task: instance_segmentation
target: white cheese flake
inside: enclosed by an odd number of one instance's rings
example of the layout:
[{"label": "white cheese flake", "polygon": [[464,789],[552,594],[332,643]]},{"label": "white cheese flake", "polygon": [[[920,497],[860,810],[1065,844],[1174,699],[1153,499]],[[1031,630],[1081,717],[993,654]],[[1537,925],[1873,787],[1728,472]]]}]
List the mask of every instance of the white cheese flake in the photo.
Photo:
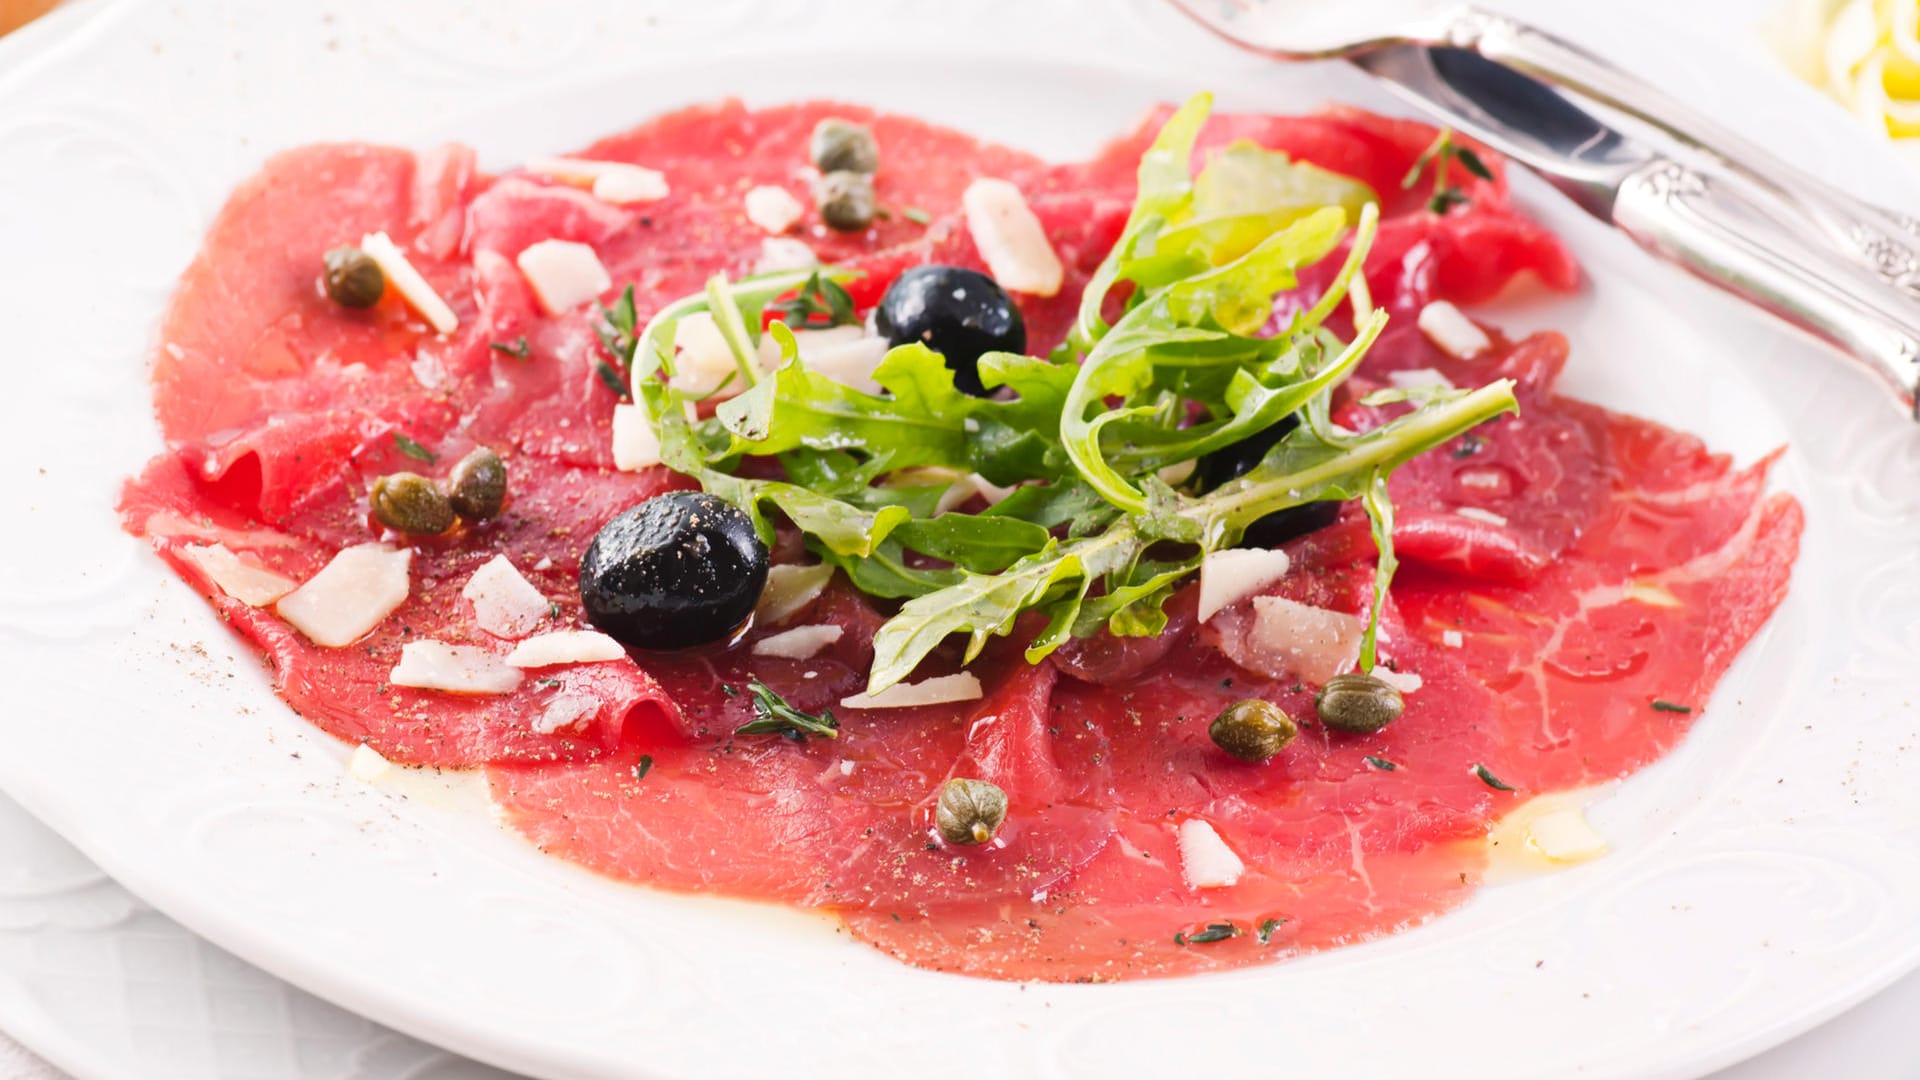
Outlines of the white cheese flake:
[{"label": "white cheese flake", "polygon": [[805,205],[786,188],[775,185],[759,185],[747,191],[744,197],[745,215],[751,223],[771,234],[785,233],[805,215]]},{"label": "white cheese flake", "polygon": [[1201,565],[1197,617],[1203,624],[1223,609],[1260,592],[1287,575],[1291,562],[1284,551],[1253,548],[1236,548],[1211,552],[1205,556]]},{"label": "white cheese flake", "polygon": [[[801,361],[808,369],[850,387],[870,393],[879,393],[883,390],[871,375],[890,348],[885,338],[870,333],[862,326],[849,325],[815,330],[794,330],[793,335]],[[784,362],[779,347],[770,333],[762,337],[758,355],[761,366],[770,371]]]},{"label": "white cheese flake", "polygon": [[977,677],[968,671],[952,675],[929,678],[916,683],[897,683],[875,694],[860,693],[843,698],[840,703],[843,707],[862,709],[902,708],[976,700],[983,698],[983,688]]},{"label": "white cheese flake", "polygon": [[785,270],[810,269],[820,265],[817,254],[805,241],[788,237],[767,237],[761,241],[761,252],[754,266],[755,273],[767,273]]},{"label": "white cheese flake", "polygon": [[1447,301],[1433,301],[1423,306],[1416,320],[1417,326],[1435,346],[1456,359],[1472,359],[1491,348],[1492,342],[1486,333],[1455,306]]},{"label": "white cheese flake", "polygon": [[526,579],[506,555],[496,555],[472,574],[460,594],[472,603],[477,625],[493,636],[510,639],[525,637],[551,612],[549,599]]},{"label": "white cheese flake", "polygon": [[671,194],[667,179],[662,172],[631,163],[571,158],[539,158],[525,163],[526,171],[553,178],[570,185],[588,188],[594,196],[604,202],[616,205],[657,201]]},{"label": "white cheese flake", "polygon": [[595,178],[590,189],[595,198],[612,205],[626,205],[659,201],[668,197],[671,192],[666,176],[659,171],[638,166],[629,166],[610,170]]},{"label": "white cheese flake", "polygon": [[660,464],[660,444],[652,423],[645,411],[638,404],[622,403],[614,407],[611,434],[613,458],[616,469],[622,471],[635,471]]},{"label": "white cheese flake", "polygon": [[770,568],[767,580],[755,609],[754,618],[757,623],[776,625],[808,606],[819,596],[833,576],[834,568],[829,563],[807,565],[781,564]]},{"label": "white cheese flake", "polygon": [[393,286],[404,301],[441,334],[450,334],[458,328],[457,316],[384,231],[362,236],[360,247],[380,268],[388,283]]},{"label": "white cheese flake", "polygon": [[1442,640],[1445,645],[1452,648],[1459,648],[1464,646],[1464,635],[1460,630],[1449,629],[1442,632]]},{"label": "white cheese flake", "polygon": [[580,729],[599,712],[600,702],[595,698],[582,694],[563,691],[552,698],[531,725],[536,733],[549,734]]},{"label": "white cheese flake", "polygon": [[532,243],[517,256],[516,263],[544,309],[551,315],[565,314],[596,298],[612,286],[612,279],[593,248],[587,244],[554,239]]},{"label": "white cheese flake", "polygon": [[217,543],[210,545],[189,544],[179,549],[181,556],[194,564],[225,594],[252,607],[264,607],[293,591],[298,584],[291,579],[260,566],[233,552],[222,544]]},{"label": "white cheese flake", "polygon": [[963,193],[962,202],[971,236],[996,281],[1005,289],[1042,297],[1056,296],[1064,280],[1064,269],[1043,228],[1018,187],[1003,179],[984,178],[973,181]]},{"label": "white cheese flake", "polygon": [[732,396],[744,390],[732,352],[710,312],[699,312],[682,317],[676,325],[674,345],[675,351],[675,372],[669,383],[674,387],[696,397],[711,394],[725,385],[719,396]]},{"label": "white cheese flake", "polygon": [[603,662],[626,658],[627,652],[614,638],[596,631],[564,630],[535,635],[519,642],[505,658],[505,663],[518,668],[533,668],[560,665]]},{"label": "white cheese flake", "polygon": [[1191,818],[1178,825],[1177,839],[1182,865],[1182,874],[1189,888],[1195,890],[1229,887],[1235,885],[1245,870],[1245,864],[1224,841],[1210,822],[1197,818]]},{"label": "white cheese flake", "polygon": [[839,641],[844,633],[844,628],[836,625],[808,625],[796,627],[774,634],[755,642],[751,650],[753,655],[769,656],[800,660],[811,658],[826,647]]},{"label": "white cheese flake", "polygon": [[1417,368],[1389,372],[1387,378],[1394,387],[1409,390],[1433,388],[1452,390],[1456,388],[1454,383],[1443,373],[1433,368]]},{"label": "white cheese flake", "polygon": [[954,478],[935,503],[935,515],[953,511],[971,500],[974,496],[979,495],[991,506],[1010,496],[1016,487],[1004,487],[993,484],[976,473],[963,473]]},{"label": "white cheese flake", "polygon": [[1358,616],[1311,606],[1282,597],[1262,596],[1253,598],[1254,626],[1247,639],[1253,648],[1280,659],[1285,670],[1315,687],[1352,668],[1357,660],[1366,622]]},{"label": "white cheese flake", "polygon": [[1492,511],[1477,507],[1468,506],[1455,508],[1453,512],[1458,516],[1496,527],[1504,527],[1508,525],[1508,519],[1504,516]]},{"label": "white cheese flake", "polygon": [[1404,694],[1411,693],[1420,689],[1423,684],[1423,678],[1415,672],[1399,672],[1381,665],[1374,668],[1371,674],[1381,682]]},{"label": "white cheese flake", "polygon": [[1609,848],[1605,838],[1592,828],[1581,811],[1576,809],[1551,810],[1533,818],[1527,824],[1528,843],[1548,859],[1559,862],[1576,862],[1588,860],[1606,852]]},{"label": "white cheese flake", "polygon": [[385,544],[364,544],[345,548],[309,580],[277,601],[275,611],[314,643],[326,647],[340,647],[351,644],[381,623],[408,598],[411,549],[395,549]]},{"label": "white cheese flake", "polygon": [[389,680],[392,685],[462,694],[491,695],[508,693],[518,687],[524,678],[523,673],[483,647],[453,644],[427,639],[411,641],[402,646],[400,662],[390,671]]},{"label": "white cheese flake", "polygon": [[359,781],[370,784],[378,780],[393,768],[392,762],[368,744],[362,743],[355,747],[349,757],[347,765],[350,776]]}]

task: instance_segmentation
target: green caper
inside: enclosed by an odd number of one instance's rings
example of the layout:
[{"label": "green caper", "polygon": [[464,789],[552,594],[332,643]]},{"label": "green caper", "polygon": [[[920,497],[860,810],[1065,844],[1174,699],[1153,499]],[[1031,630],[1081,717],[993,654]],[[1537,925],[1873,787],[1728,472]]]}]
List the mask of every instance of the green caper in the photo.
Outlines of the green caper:
[{"label": "green caper", "polygon": [[871,177],[865,174],[842,170],[826,173],[821,179],[816,190],[816,198],[821,215],[826,224],[839,231],[858,231],[869,227],[875,215],[875,193]]},{"label": "green caper", "polygon": [[1343,732],[1364,734],[1379,731],[1399,717],[1404,710],[1404,699],[1398,690],[1371,674],[1342,674],[1329,679],[1315,697],[1315,706],[1322,723],[1329,728]]},{"label": "green caper", "polygon": [[329,298],[345,308],[369,308],[381,299],[386,286],[385,276],[378,263],[358,247],[344,246],[327,251],[323,257],[325,291]]},{"label": "green caper", "polygon": [[481,447],[469,453],[456,464],[449,475],[449,499],[452,509],[460,516],[470,521],[484,521],[497,515],[503,507],[507,489],[507,471],[501,458],[491,449]]},{"label": "green caper", "polygon": [[454,524],[454,510],[447,497],[432,480],[408,471],[377,478],[370,489],[370,503],[373,514],[382,524],[401,532],[431,535],[445,532]]},{"label": "green caper", "polygon": [[812,132],[809,147],[811,162],[823,173],[842,171],[870,174],[876,171],[878,163],[877,144],[870,128],[841,118],[828,117],[820,121]]},{"label": "green caper", "polygon": [[941,791],[935,813],[935,824],[942,837],[952,844],[961,845],[981,844],[990,840],[1004,821],[1007,813],[1007,796],[1002,789],[991,783],[975,779],[955,778],[947,781]]},{"label": "green caper", "polygon": [[1248,699],[1235,702],[1222,711],[1209,725],[1208,732],[1214,743],[1227,753],[1244,761],[1257,763],[1266,761],[1284,749],[1298,734],[1297,725],[1276,705],[1262,699]]}]

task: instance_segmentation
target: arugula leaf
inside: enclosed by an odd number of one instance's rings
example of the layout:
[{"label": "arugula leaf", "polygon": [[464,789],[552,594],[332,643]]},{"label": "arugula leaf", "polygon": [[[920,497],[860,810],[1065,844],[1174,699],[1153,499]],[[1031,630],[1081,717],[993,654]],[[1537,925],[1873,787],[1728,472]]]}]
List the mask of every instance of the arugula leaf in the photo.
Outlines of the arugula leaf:
[{"label": "arugula leaf", "polygon": [[736,735],[777,734],[801,740],[808,734],[837,740],[839,725],[830,710],[822,710],[817,717],[792,707],[783,697],[756,678],[749,678],[748,687],[755,718],[735,729]]},{"label": "arugula leaf", "polygon": [[[1498,415],[1518,409],[1511,380],[1502,380],[1470,392],[1460,392],[1341,442],[1328,442],[1307,423],[1291,432],[1251,472],[1200,497],[1182,499],[1173,515],[1195,527],[1210,549],[1231,546],[1248,525],[1274,511],[1329,498],[1354,498],[1373,492],[1375,482],[1412,457]],[[1077,617],[1091,579],[1132,564],[1151,541],[1140,532],[1138,515],[1116,521],[1097,535],[1058,544],[1024,558],[997,574],[969,574],[957,584],[910,600],[878,630],[867,692],[876,693],[907,676],[950,633],[968,634],[967,660],[978,654],[988,638],[1010,633],[1019,615],[1032,607],[1048,610],[1053,620]],[[1064,639],[1051,628],[1029,647],[1028,660],[1038,660]]]},{"label": "arugula leaf", "polygon": [[826,328],[857,323],[859,319],[855,312],[853,300],[842,285],[830,278],[823,278],[818,271],[811,275],[793,298],[774,304],[767,309],[788,326],[799,329]]}]

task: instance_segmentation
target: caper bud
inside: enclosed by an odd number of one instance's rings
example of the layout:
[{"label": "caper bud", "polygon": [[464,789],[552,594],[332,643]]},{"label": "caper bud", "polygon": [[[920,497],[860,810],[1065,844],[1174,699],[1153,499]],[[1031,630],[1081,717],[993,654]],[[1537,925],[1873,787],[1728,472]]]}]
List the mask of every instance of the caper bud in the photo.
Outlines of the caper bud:
[{"label": "caper bud", "polygon": [[469,453],[456,464],[450,473],[448,498],[453,510],[468,521],[484,521],[497,515],[503,507],[507,488],[507,473],[503,462],[493,450],[482,447]]},{"label": "caper bud", "polygon": [[376,478],[370,490],[370,504],[374,515],[382,524],[401,532],[429,535],[443,533],[454,524],[454,510],[447,497],[432,480],[409,471]]},{"label": "caper bud", "polygon": [[369,308],[381,299],[385,289],[385,276],[378,263],[358,247],[344,246],[327,251],[323,257],[325,291],[329,298],[344,308]]},{"label": "caper bud", "polygon": [[830,227],[840,231],[858,231],[867,228],[871,223],[875,214],[875,193],[871,177],[865,174],[842,170],[826,173],[821,179],[816,190],[816,198],[822,218]]},{"label": "caper bud", "polygon": [[1209,724],[1208,732],[1214,743],[1227,753],[1242,760],[1255,763],[1264,762],[1284,749],[1298,734],[1297,725],[1279,708],[1270,702],[1258,698],[1233,702]]},{"label": "caper bud", "polygon": [[877,145],[870,128],[844,119],[829,117],[820,121],[812,132],[809,149],[811,161],[822,173],[841,171],[870,174],[876,171],[878,163]]},{"label": "caper bud", "polygon": [[944,839],[955,845],[973,845],[988,842],[1006,818],[1008,797],[1002,789],[991,783],[975,779],[955,778],[947,781],[941,791],[935,813],[935,825]]},{"label": "caper bud", "polygon": [[1329,679],[1315,697],[1316,710],[1322,723],[1329,728],[1343,732],[1363,734],[1379,731],[1399,717],[1404,710],[1404,699],[1398,690],[1371,674],[1342,674]]}]

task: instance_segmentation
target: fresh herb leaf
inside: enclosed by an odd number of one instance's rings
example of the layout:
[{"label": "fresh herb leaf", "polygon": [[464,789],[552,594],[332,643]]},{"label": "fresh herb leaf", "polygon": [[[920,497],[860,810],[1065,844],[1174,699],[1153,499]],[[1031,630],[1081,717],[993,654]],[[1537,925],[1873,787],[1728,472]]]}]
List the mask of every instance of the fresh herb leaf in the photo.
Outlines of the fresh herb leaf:
[{"label": "fresh herb leaf", "polygon": [[1503,782],[1482,764],[1475,764],[1472,770],[1474,774],[1489,787],[1499,791],[1513,792],[1517,789]]},{"label": "fresh herb leaf", "polygon": [[436,459],[436,455],[427,449],[418,442],[405,434],[396,432],[393,436],[393,440],[398,450],[406,456],[425,463],[433,463]]},{"label": "fresh herb leaf", "polygon": [[496,342],[489,343],[489,349],[522,360],[530,359],[530,345],[528,339],[525,335],[521,335],[514,343]]},{"label": "fresh herb leaf", "polygon": [[840,284],[816,272],[807,279],[794,298],[771,305],[768,310],[792,328],[799,329],[827,328],[853,324],[859,321],[852,298]]},{"label": "fresh herb leaf", "polygon": [[1269,944],[1272,934],[1282,925],[1289,921],[1286,917],[1264,919],[1257,927],[1257,939],[1261,945]]},{"label": "fresh herb leaf", "polygon": [[1176,934],[1176,944],[1207,944],[1226,940],[1240,935],[1245,932],[1234,924],[1229,922],[1207,924],[1202,930],[1189,935]]},{"label": "fresh herb leaf", "polygon": [[735,735],[776,734],[799,738],[811,734],[831,739],[838,737],[838,724],[830,710],[823,710],[817,717],[794,708],[777,693],[756,678],[748,681],[748,690],[752,698],[754,719],[736,729]]},{"label": "fresh herb leaf", "polygon": [[1491,183],[1496,177],[1480,156],[1470,148],[1456,143],[1451,129],[1442,129],[1433,141],[1419,156],[1401,182],[1402,190],[1414,188],[1422,172],[1432,167],[1433,190],[1426,207],[1432,213],[1445,215],[1452,207],[1469,203],[1471,198],[1460,188],[1451,182],[1451,164],[1457,161],[1470,175]]},{"label": "fresh herb leaf", "polygon": [[609,355],[623,367],[629,366],[635,353],[637,322],[634,286],[628,285],[613,306],[599,308],[600,322],[595,326],[596,333]]},{"label": "fresh herb leaf", "polygon": [[1456,146],[1454,150],[1454,158],[1473,175],[1480,179],[1490,182],[1495,180],[1494,174],[1476,152],[1466,146]]},{"label": "fresh herb leaf", "polygon": [[1363,758],[1366,764],[1382,771],[1396,771],[1399,767],[1396,763],[1381,757],[1369,755]]},{"label": "fresh herb leaf", "polygon": [[595,372],[600,381],[620,399],[624,401],[628,394],[628,387],[626,381],[615,367],[603,359],[595,359]]},{"label": "fresh herb leaf", "polygon": [[643,780],[651,769],[653,765],[653,759],[651,755],[643,754],[633,768],[632,773],[636,781]]},{"label": "fresh herb leaf", "polygon": [[1651,706],[1655,711],[1680,714],[1690,714],[1694,711],[1692,707],[1678,704],[1660,699],[1655,699],[1651,702]]}]

